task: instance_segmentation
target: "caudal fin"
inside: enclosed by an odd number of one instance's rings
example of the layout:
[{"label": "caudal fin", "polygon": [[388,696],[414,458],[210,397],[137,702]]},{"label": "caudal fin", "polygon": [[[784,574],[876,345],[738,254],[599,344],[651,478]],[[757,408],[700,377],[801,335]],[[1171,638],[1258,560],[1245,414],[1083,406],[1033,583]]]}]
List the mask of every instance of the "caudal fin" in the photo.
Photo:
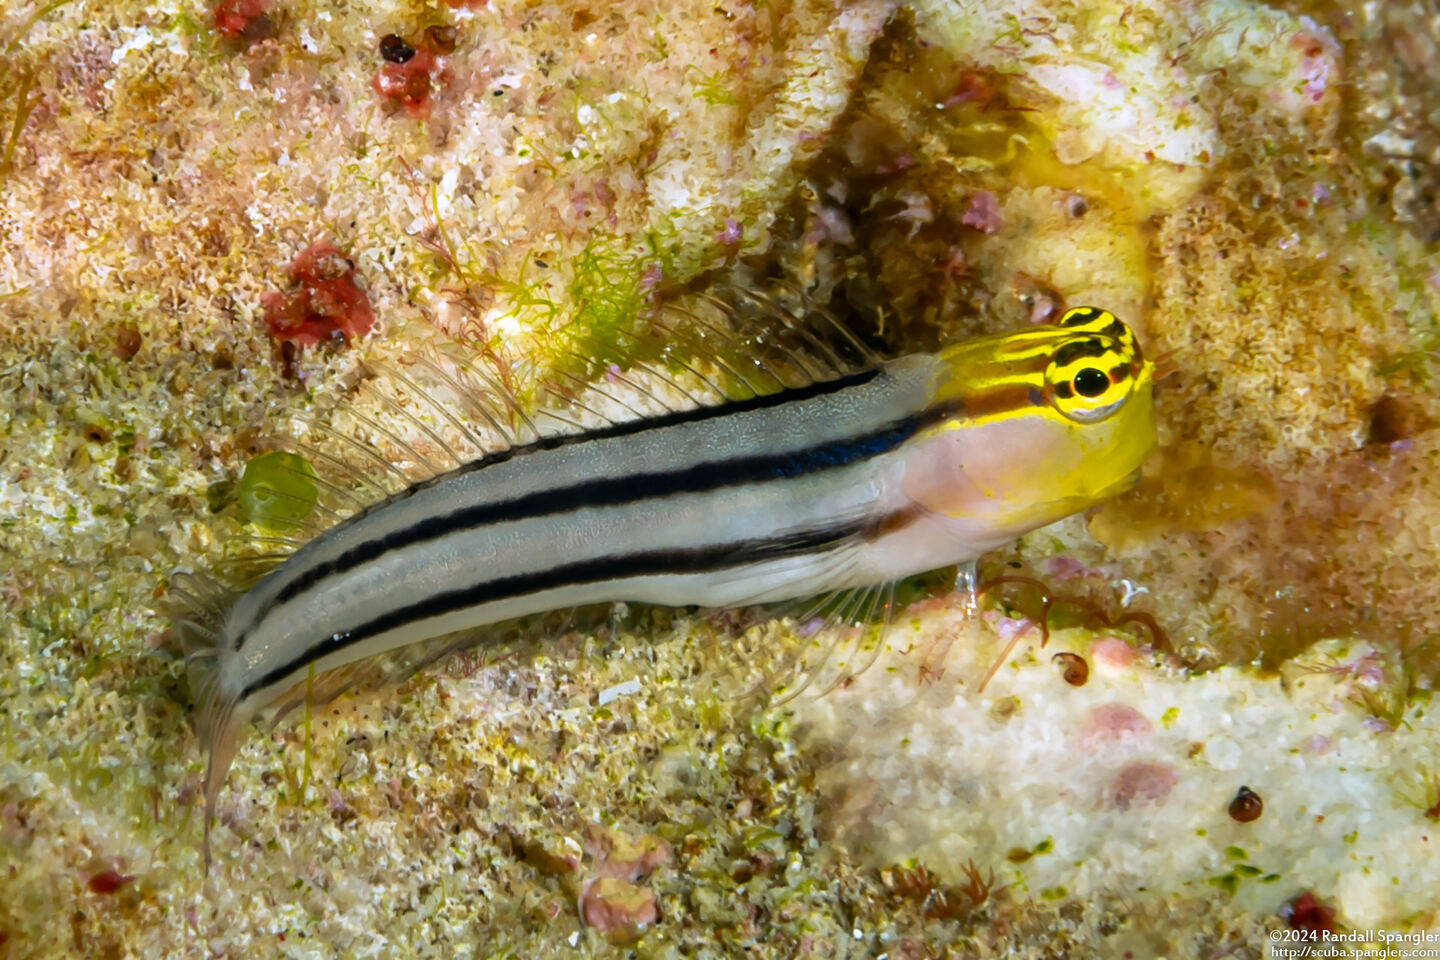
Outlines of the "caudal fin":
[{"label": "caudal fin", "polygon": [[249,717],[237,714],[237,698],[221,685],[222,668],[228,656],[235,655],[224,643],[223,632],[224,619],[237,594],[204,574],[180,573],[171,579],[170,594],[176,605],[174,623],[186,663],[193,699],[198,708],[198,732],[207,756],[203,836],[206,873],[211,865],[210,831],[218,795],[237,747],[241,728]]}]

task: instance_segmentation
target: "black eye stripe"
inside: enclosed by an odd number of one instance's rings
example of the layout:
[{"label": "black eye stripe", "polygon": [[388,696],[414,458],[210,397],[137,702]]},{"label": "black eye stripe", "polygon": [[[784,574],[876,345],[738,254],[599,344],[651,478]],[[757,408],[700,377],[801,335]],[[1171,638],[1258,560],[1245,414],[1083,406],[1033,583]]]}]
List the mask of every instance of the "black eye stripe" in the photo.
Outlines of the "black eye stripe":
[{"label": "black eye stripe", "polygon": [[1054,388],[1054,395],[1058,398],[1064,400],[1070,399],[1074,396],[1074,392],[1069,382],[1067,381],[1056,384]]},{"label": "black eye stripe", "polygon": [[1061,326],[1076,326],[1091,322],[1101,315],[1101,311],[1092,307],[1077,307],[1068,312],[1061,320]]},{"label": "black eye stripe", "polygon": [[1109,376],[1112,382],[1119,383],[1129,376],[1130,372],[1130,368],[1128,364],[1118,364],[1110,369]]},{"label": "black eye stripe", "polygon": [[1053,361],[1056,365],[1063,366],[1083,357],[1099,357],[1104,355],[1112,349],[1105,341],[1098,339],[1088,339],[1067,344],[1057,350]]}]

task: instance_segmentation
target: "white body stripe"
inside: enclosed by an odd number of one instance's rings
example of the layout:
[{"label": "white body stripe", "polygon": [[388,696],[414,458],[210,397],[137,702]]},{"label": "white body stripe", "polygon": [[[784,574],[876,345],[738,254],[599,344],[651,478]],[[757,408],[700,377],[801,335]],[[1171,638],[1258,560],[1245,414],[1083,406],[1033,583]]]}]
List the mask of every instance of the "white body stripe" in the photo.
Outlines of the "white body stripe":
[{"label": "white body stripe", "polygon": [[670,605],[719,606],[784,599],[838,587],[873,583],[955,562],[953,542],[938,560],[886,549],[878,566],[861,542],[715,571],[607,578],[479,603],[388,629],[319,658],[304,655],[324,640],[374,622],[400,607],[484,581],[537,574],[560,565],[649,552],[679,551],[753,541],[881,516],[908,506],[899,481],[905,454],[898,449],[840,467],[695,493],[682,493],[493,522],[379,553],[349,571],[326,575],[281,603],[275,600],[287,583],[318,565],[334,563],[361,544],[396,535],[432,517],[596,482],[789,453],[868,434],[924,410],[935,374],[933,358],[913,357],[894,362],[870,382],[800,401],[535,451],[448,478],[329,531],[302,549],[239,601],[228,622],[225,640],[238,654],[222,663],[221,686],[231,697],[249,691],[240,713],[259,707],[304,677],[312,659],[318,672],[423,639],[538,612],[597,602],[622,600]]}]

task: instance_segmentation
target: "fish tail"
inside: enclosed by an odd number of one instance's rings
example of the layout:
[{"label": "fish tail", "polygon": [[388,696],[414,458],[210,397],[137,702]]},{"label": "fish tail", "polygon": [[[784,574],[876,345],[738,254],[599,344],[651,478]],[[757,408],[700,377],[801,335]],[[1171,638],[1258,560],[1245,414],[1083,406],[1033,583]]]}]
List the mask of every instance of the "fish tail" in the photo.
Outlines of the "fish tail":
[{"label": "fish tail", "polygon": [[171,596],[179,607],[174,620],[185,662],[193,699],[198,707],[198,734],[207,755],[204,795],[203,845],[206,873],[212,863],[210,834],[219,792],[238,746],[240,732],[250,717],[239,709],[239,699],[234,691],[227,690],[223,680],[225,663],[237,653],[224,641],[224,617],[237,595],[207,576],[182,572],[171,580]]}]

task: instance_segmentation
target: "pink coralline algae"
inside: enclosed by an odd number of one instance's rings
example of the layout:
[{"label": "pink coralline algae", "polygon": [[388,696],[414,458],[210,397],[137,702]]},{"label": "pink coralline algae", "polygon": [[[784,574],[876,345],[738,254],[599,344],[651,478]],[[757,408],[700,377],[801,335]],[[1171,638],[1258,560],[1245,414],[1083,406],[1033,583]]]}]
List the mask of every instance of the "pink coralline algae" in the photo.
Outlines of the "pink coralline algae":
[{"label": "pink coralline algae", "polygon": [[671,859],[672,852],[668,843],[661,839],[647,836],[633,841],[616,832],[607,830],[596,824],[587,825],[584,851],[596,859],[595,870],[598,874],[632,881],[648,874]]},{"label": "pink coralline algae", "polygon": [[961,223],[989,235],[998,232],[1003,226],[1003,220],[998,199],[993,192],[978,191],[971,197],[969,207],[961,217]]},{"label": "pink coralline algae", "polygon": [[721,246],[730,247],[738,246],[742,240],[743,234],[740,222],[733,218],[726,218],[722,232],[717,236],[717,241]]},{"label": "pink coralline algae", "polygon": [[1111,668],[1120,669],[1131,666],[1138,657],[1137,651],[1123,640],[1112,636],[1106,636],[1095,639],[1090,646],[1091,657],[1097,663]]},{"label": "pink coralline algae", "polygon": [[1108,792],[1108,798],[1115,808],[1125,811],[1135,804],[1159,801],[1168,795],[1178,782],[1179,778],[1175,770],[1167,764],[1146,762],[1129,764],[1120,770],[1115,777]]},{"label": "pink coralline algae", "polygon": [[1310,103],[1318,103],[1332,86],[1339,71],[1338,49],[1333,41],[1316,33],[1301,33],[1292,38],[1292,44],[1302,49],[1301,77],[1303,81],[1303,90]]},{"label": "pink coralline algae", "polygon": [[1098,706],[1092,709],[1086,719],[1080,735],[1081,746],[1087,749],[1094,749],[1106,743],[1145,737],[1153,731],[1153,726],[1139,711],[1125,704],[1112,703]]},{"label": "pink coralline algae", "polygon": [[659,918],[658,898],[652,890],[638,886],[635,882],[670,860],[672,855],[671,847],[662,839],[646,836],[633,840],[597,824],[589,824],[586,830],[584,851],[595,860],[593,870],[598,876],[586,882],[580,894],[579,911],[583,922],[616,943],[629,943]]}]

